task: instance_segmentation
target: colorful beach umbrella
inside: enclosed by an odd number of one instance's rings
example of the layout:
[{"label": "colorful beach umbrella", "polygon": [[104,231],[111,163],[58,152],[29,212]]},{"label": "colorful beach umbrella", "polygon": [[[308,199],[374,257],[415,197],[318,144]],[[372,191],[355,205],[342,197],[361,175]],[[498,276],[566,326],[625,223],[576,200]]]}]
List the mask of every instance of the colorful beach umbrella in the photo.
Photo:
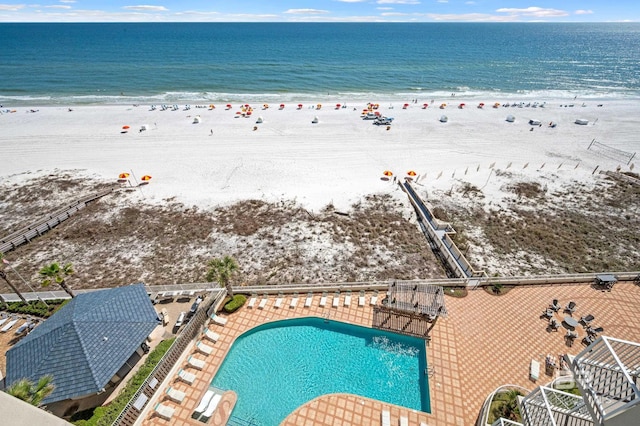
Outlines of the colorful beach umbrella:
[{"label": "colorful beach umbrella", "polygon": [[415,176],[417,175],[415,171],[411,170],[407,172],[407,175],[410,176]]},{"label": "colorful beach umbrella", "polygon": [[280,104],[280,109],[284,109],[285,108],[285,104]]},{"label": "colorful beach umbrella", "polygon": [[341,108],[341,104],[339,103],[337,104],[336,105],[336,109],[340,109]]},{"label": "colorful beach umbrella", "polygon": [[302,109],[303,105],[304,104],[298,104],[298,109]]},{"label": "colorful beach umbrella", "polygon": [[393,176],[393,173],[391,171],[387,170],[386,169],[383,173],[383,175],[388,177]]},{"label": "colorful beach umbrella", "polygon": [[130,128],[130,127],[131,126],[125,125],[121,128],[125,130],[131,129]]},{"label": "colorful beach umbrella", "polygon": [[145,175],[141,177],[141,181],[146,182],[150,181],[152,178],[153,177],[149,175]]},{"label": "colorful beach umbrella", "polygon": [[227,109],[231,109],[232,107],[232,105],[231,104],[227,104],[226,107]]},{"label": "colorful beach umbrella", "polygon": [[119,174],[118,178],[121,179],[126,179],[131,175],[128,173],[124,172],[120,174]]}]

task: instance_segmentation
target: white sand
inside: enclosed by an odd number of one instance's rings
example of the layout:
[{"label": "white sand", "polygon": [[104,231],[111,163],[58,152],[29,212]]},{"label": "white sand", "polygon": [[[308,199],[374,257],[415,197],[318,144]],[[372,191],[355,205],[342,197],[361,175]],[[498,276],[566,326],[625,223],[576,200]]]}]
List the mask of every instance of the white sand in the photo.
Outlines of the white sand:
[{"label": "white sand", "polygon": [[[639,151],[640,102],[628,100],[585,102],[547,99],[545,108],[492,108],[494,100],[487,100],[484,110],[476,108],[477,101],[467,101],[465,110],[456,107],[465,99],[456,99],[444,111],[431,105],[426,110],[413,103],[405,110],[400,103],[380,102],[380,113],[396,118],[390,130],[359,118],[365,103],[347,103],[349,108],[335,110],[333,104],[325,104],[320,111],[308,108],[316,103],[305,102],[301,111],[290,103],[281,111],[276,104],[265,110],[255,103],[252,118],[236,118],[237,104],[229,111],[221,103],[213,110],[201,108],[173,111],[149,110],[149,106],[80,106],[68,111],[67,107],[15,107],[16,112],[0,114],[0,175],[7,181],[16,181],[61,170],[76,170],[86,176],[115,181],[119,173],[133,171],[137,178],[149,173],[154,179],[142,190],[147,201],[158,202],[175,197],[176,201],[205,208],[251,198],[273,201],[284,199],[295,200],[313,211],[332,203],[339,209],[347,209],[365,194],[391,191],[402,196],[392,182],[381,180],[382,171],[389,170],[402,179],[409,170],[416,170],[427,193],[445,191],[466,181],[482,189],[485,195],[499,202],[506,178],[497,176],[489,167],[512,172],[511,179],[540,181],[551,187],[573,180],[585,182],[593,181],[592,172],[596,166],[603,170],[630,169],[624,162],[608,158],[587,149],[593,138],[623,151]],[[544,124],[531,130],[529,119],[538,119]],[[573,124],[578,117],[590,120],[587,126]],[[504,120],[510,113],[517,118],[513,124]],[[450,119],[446,124],[438,121],[443,113]],[[121,134],[122,125],[132,126],[128,133]],[[192,124],[196,115],[201,116],[201,124]],[[550,121],[558,123],[556,128],[547,127]],[[146,123],[150,130],[137,132]],[[265,123],[255,124],[258,115]],[[320,123],[310,123],[316,115]],[[574,107],[560,107],[574,102]]]}]

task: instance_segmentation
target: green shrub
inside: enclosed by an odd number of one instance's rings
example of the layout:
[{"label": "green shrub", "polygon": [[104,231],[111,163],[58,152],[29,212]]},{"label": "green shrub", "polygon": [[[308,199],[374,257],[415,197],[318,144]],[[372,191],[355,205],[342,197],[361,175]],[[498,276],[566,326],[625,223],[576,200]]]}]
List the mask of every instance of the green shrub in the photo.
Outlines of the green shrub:
[{"label": "green shrub", "polygon": [[246,301],[246,296],[239,294],[235,294],[233,298],[224,305],[224,311],[228,313],[232,313],[234,312],[242,306],[243,306]]},{"label": "green shrub", "polygon": [[97,407],[90,418],[87,418],[87,411],[75,414],[71,419],[74,424],[78,426],[107,426],[111,425],[156,366],[174,342],[175,338],[161,341],[158,345],[149,355],[144,363],[136,373],[129,380],[118,396],[107,406]]},{"label": "green shrub", "polygon": [[6,311],[13,313],[37,316],[43,318],[47,318],[54,313],[68,302],[68,300],[60,299],[48,301],[46,306],[42,301],[30,301],[26,303],[22,302],[13,302],[7,303]]}]

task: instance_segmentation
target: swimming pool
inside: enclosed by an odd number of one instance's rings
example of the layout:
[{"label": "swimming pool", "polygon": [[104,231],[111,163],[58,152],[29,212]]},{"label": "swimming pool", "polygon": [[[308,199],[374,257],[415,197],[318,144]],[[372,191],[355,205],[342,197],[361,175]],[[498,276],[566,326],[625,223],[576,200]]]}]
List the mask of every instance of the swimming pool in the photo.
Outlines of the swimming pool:
[{"label": "swimming pool", "polygon": [[428,378],[426,374],[426,350],[424,341],[420,339],[334,321],[326,321],[320,318],[301,318],[278,321],[261,325],[246,332],[236,340],[212,382],[214,387],[237,392],[238,400],[232,416],[245,420],[250,420],[256,425],[276,425],[300,405],[320,395],[334,393],[351,393],[430,413]]}]

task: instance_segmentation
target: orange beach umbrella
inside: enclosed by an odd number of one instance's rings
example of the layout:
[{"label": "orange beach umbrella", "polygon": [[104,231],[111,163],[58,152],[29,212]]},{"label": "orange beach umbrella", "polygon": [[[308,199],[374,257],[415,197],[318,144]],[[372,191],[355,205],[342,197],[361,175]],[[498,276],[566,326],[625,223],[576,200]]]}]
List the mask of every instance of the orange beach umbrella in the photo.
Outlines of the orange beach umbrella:
[{"label": "orange beach umbrella", "polygon": [[393,173],[390,171],[389,170],[385,170],[383,173],[384,176],[389,176],[387,177],[393,176]]},{"label": "orange beach umbrella", "polygon": [[129,173],[123,172],[124,173],[120,173],[118,177],[120,179],[127,179],[130,175]]},{"label": "orange beach umbrella", "polygon": [[149,175],[145,175],[141,177],[141,181],[146,182],[150,181],[152,178],[153,177]]},{"label": "orange beach umbrella", "polygon": [[126,125],[125,125],[121,128],[125,130],[130,129],[130,126]]},{"label": "orange beach umbrella", "polygon": [[417,175],[415,171],[411,170],[407,172],[407,175],[410,176],[415,176]]}]

